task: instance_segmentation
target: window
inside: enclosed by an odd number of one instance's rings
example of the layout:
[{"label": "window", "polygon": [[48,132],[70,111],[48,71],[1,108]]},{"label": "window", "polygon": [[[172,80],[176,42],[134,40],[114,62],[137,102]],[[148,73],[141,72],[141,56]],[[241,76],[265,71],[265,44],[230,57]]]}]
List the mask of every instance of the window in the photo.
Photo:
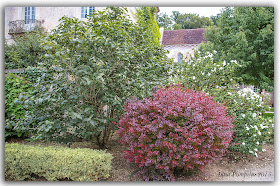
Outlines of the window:
[{"label": "window", "polygon": [[81,7],[81,18],[86,18],[88,16],[92,15],[94,11],[94,7]]},{"label": "window", "polygon": [[182,55],[180,52],[178,55],[178,63],[180,63],[181,65]]},{"label": "window", "polygon": [[25,7],[25,24],[28,24],[35,23],[35,7]]}]

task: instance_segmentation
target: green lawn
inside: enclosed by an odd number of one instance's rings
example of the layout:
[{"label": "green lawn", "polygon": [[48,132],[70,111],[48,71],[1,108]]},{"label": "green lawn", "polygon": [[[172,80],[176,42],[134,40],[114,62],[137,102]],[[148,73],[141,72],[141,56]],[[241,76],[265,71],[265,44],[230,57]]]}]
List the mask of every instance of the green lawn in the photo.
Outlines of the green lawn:
[{"label": "green lawn", "polygon": [[266,118],[273,118],[274,117],[274,113],[263,113],[263,117]]},{"label": "green lawn", "polygon": [[275,112],[274,111],[274,107],[269,108],[271,109],[267,109],[267,111]]},{"label": "green lawn", "polygon": [[[263,117],[266,118],[273,118],[274,117],[274,113],[263,113]],[[267,111],[272,112],[274,112],[274,107],[269,108],[271,109],[267,109]]]}]

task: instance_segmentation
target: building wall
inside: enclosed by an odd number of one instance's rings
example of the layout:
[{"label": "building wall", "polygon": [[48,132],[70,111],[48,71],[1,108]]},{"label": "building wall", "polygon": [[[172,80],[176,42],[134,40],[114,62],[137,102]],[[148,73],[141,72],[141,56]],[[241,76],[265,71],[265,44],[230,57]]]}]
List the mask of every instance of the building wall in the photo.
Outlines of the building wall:
[{"label": "building wall", "polygon": [[[82,20],[86,20],[85,18],[81,18],[81,7],[35,7],[35,19],[42,21],[42,27],[45,29],[43,30],[49,32],[53,29],[59,24],[59,19],[64,16],[71,17],[71,18],[75,17],[80,19]],[[12,36],[8,34],[9,30],[9,21],[22,20],[24,20],[24,8],[26,7],[6,7],[5,10],[5,39],[10,40],[7,42],[12,42]],[[135,22],[135,20],[133,17],[133,12],[135,12],[135,7],[127,7],[128,11],[128,13],[133,21]],[[95,7],[95,10],[98,11],[105,9],[107,7]]]},{"label": "building wall", "polygon": [[194,54],[194,49],[197,49],[198,47],[199,46],[194,44],[192,45],[187,44],[185,45],[174,45],[164,46],[164,49],[169,51],[169,54],[166,55],[170,58],[173,58],[174,60],[174,61],[178,62],[178,55],[180,52],[183,56],[183,58],[188,58],[192,55]]},{"label": "building wall", "polygon": [[74,17],[81,18],[81,7],[36,7],[35,9],[36,13],[35,14],[35,18],[39,20],[42,20],[42,25],[45,31],[49,32],[56,27],[59,23],[59,19],[64,16],[71,17],[71,18]]},{"label": "building wall", "polygon": [[6,7],[5,10],[5,39],[9,39],[8,40],[12,38],[12,36],[8,34],[9,30],[9,21],[22,20],[24,19],[24,7]]}]

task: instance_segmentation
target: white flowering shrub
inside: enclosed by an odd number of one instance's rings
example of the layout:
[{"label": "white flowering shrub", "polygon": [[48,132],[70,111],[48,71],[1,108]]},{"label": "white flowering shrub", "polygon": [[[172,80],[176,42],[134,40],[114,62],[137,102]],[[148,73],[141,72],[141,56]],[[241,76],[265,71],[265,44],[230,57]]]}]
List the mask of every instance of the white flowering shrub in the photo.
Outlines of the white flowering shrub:
[{"label": "white flowering shrub", "polygon": [[198,89],[202,91],[210,93],[214,91],[220,90],[224,90],[225,87],[231,87],[231,88],[235,86],[237,81],[241,80],[231,76],[237,66],[239,65],[236,60],[233,60],[228,62],[224,61],[215,63],[213,59],[213,56],[209,51],[207,56],[201,56],[197,52],[194,57],[187,61],[183,60],[181,64],[178,65],[177,75],[176,73],[169,77],[172,83],[181,83],[185,84],[189,88],[193,88]]},{"label": "white flowering shrub", "polygon": [[235,125],[234,130],[234,135],[232,143],[229,149],[233,151],[238,151],[242,153],[255,155],[256,157],[258,152],[263,150],[262,145],[265,141],[273,136],[273,119],[266,119],[262,117],[262,113],[264,113],[266,107],[260,94],[255,93],[250,89],[248,88],[238,91],[239,86],[238,82],[242,82],[242,79],[235,78],[232,75],[237,67],[239,67],[239,63],[235,60],[219,62],[215,63],[212,54],[208,52],[206,56],[204,56],[198,52],[196,52],[194,57],[189,60],[183,61],[178,66],[177,74],[170,77],[170,81],[174,83],[179,83],[183,84],[187,87],[203,91],[207,94],[213,96],[215,101],[226,104],[228,114],[235,118],[233,124]]},{"label": "white flowering shrub", "polygon": [[258,151],[262,151],[266,150],[262,148],[262,144],[266,143],[266,141],[273,139],[273,134],[274,124],[273,119],[266,119],[261,115],[264,113],[267,106],[264,103],[261,96],[250,89],[245,88],[237,92],[232,91],[225,95],[226,104],[228,108],[228,113],[235,117],[234,122],[234,135],[233,139],[232,144],[229,149],[232,150],[247,154],[251,154],[257,156]]}]

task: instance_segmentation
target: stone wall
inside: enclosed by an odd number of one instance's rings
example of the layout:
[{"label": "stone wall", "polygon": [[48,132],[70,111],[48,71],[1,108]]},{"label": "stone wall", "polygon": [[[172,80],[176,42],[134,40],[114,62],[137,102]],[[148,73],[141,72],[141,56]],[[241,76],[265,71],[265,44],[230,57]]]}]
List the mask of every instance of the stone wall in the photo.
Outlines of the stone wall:
[{"label": "stone wall", "polygon": [[192,55],[194,54],[194,50],[197,49],[198,45],[193,44],[189,45],[190,44],[186,44],[184,45],[176,45],[164,46],[164,49],[169,51],[169,54],[167,55],[169,58],[173,58],[174,60],[174,61],[178,62],[178,55],[180,52],[183,56],[183,58],[188,58]]}]

